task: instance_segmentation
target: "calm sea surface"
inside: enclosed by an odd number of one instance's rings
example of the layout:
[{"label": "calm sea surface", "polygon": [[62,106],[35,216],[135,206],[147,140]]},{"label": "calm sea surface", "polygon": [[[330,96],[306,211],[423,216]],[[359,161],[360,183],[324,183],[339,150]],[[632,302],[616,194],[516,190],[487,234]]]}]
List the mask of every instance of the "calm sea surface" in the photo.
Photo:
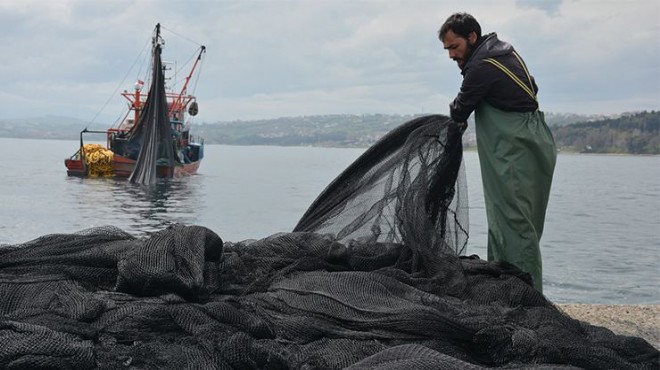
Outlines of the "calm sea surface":
[{"label": "calm sea surface", "polygon": [[[137,236],[160,230],[172,222],[207,226],[227,241],[258,239],[280,232],[290,231],[317,195],[345,168],[365,150],[359,149],[206,145],[205,159],[197,176],[161,183],[149,189],[110,179],[80,179],[67,177],[63,160],[76,150],[78,143],[74,141],[34,140],[0,138],[0,154],[3,179],[0,185],[0,244],[13,244],[28,241],[45,234],[76,232],[93,226],[114,225]],[[556,303],[660,303],[660,156],[608,156],[559,154],[542,243],[544,263],[544,289],[547,296]],[[467,253],[485,257],[487,230],[477,152],[467,152],[465,156],[470,207],[470,239]]]}]

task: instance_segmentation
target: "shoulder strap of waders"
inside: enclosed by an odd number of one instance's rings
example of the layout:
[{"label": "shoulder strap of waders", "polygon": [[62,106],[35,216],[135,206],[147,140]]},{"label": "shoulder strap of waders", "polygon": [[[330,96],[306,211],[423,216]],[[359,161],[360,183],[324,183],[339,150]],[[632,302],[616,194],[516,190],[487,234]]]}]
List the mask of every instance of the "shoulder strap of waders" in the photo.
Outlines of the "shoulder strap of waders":
[{"label": "shoulder strap of waders", "polygon": [[536,95],[534,94],[532,81],[530,75],[526,66],[518,54],[514,50],[513,54],[518,60],[524,71],[527,77],[530,86],[528,86],[517,76],[509,69],[501,63],[493,58],[488,58],[482,59],[485,61],[493,65],[504,72],[507,75],[529,95],[535,100],[537,100]]}]

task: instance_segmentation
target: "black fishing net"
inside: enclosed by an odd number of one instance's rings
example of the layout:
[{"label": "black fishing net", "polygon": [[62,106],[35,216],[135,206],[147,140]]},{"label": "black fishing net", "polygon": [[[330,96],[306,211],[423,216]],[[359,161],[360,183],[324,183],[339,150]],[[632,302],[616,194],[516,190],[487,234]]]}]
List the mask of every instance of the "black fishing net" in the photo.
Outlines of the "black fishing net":
[{"label": "black fishing net", "polygon": [[616,335],[609,330],[571,319],[531,287],[529,276],[509,264],[484,261],[475,256],[461,256],[467,239],[462,191],[460,134],[454,123],[434,115],[406,123],[365,153],[320,195],[292,232],[277,234],[263,239],[224,243],[212,230],[199,226],[175,225],[140,239],[114,227],[101,227],[70,234],[47,235],[26,243],[0,246],[0,368],[19,369],[50,368],[217,369],[479,369],[491,367],[537,369],[658,369],[659,352],[643,339]]},{"label": "black fishing net", "polygon": [[412,120],[391,131],[370,148],[344,171],[320,194],[300,220],[293,232],[300,231],[332,234],[338,242],[347,243],[354,240],[366,243],[406,243],[413,253],[416,261],[434,270],[437,262],[434,256],[445,253],[464,254],[468,236],[468,221],[467,196],[462,158],[461,132],[455,124],[449,124],[442,116],[428,116]]},{"label": "black fishing net", "polygon": [[157,165],[173,167],[175,163],[175,156],[174,143],[172,139],[172,130],[170,126],[161,56],[161,45],[155,44],[154,51],[151,86],[144,106],[141,111],[139,120],[130,131],[127,147],[134,147],[139,150],[135,167],[129,178],[129,182],[144,185],[154,184],[157,180]]}]

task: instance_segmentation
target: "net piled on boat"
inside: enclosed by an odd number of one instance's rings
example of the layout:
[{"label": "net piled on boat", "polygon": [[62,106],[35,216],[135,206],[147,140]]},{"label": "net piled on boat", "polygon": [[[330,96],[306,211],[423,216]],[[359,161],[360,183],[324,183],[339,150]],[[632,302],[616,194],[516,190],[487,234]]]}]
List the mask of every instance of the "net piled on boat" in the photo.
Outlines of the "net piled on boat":
[{"label": "net piled on boat", "polygon": [[105,148],[99,144],[85,144],[82,148],[83,158],[88,169],[89,176],[94,177],[103,177],[112,175],[112,168],[113,152]]},{"label": "net piled on boat", "polygon": [[494,367],[536,369],[658,369],[659,352],[643,339],[616,335],[609,330],[569,318],[530,285],[529,276],[509,264],[484,261],[475,256],[462,256],[467,235],[461,164],[460,131],[443,117],[431,116],[408,122],[368,150],[318,197],[293,231],[261,239],[226,243],[212,230],[199,226],[174,225],[141,239],[113,227],[99,227],[71,234],[52,234],[21,244],[0,247],[0,368],[61,368],[346,369],[477,369]]}]

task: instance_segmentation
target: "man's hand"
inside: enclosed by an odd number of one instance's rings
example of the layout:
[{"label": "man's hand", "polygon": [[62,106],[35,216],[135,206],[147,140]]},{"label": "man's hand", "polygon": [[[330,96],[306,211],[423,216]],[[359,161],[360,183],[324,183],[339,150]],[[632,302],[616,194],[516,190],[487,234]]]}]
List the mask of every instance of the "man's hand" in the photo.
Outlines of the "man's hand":
[{"label": "man's hand", "polygon": [[467,122],[458,122],[456,123],[459,129],[464,130],[468,127],[468,126]]}]

